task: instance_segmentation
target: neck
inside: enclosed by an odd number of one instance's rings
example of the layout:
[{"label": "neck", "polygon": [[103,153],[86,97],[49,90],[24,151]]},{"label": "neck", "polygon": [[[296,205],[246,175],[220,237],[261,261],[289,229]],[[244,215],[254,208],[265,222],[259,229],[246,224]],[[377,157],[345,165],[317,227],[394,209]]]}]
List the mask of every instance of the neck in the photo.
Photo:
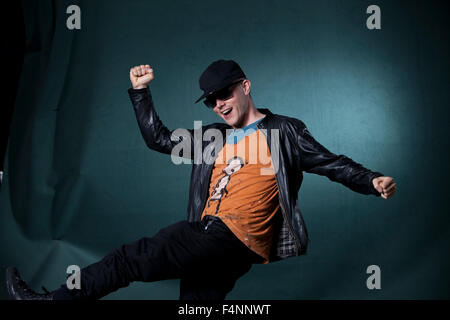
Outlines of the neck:
[{"label": "neck", "polygon": [[253,103],[253,102],[250,98],[249,103],[249,107],[242,123],[237,126],[233,126],[234,129],[237,129],[245,127],[260,119],[264,117],[265,115],[259,112]]}]

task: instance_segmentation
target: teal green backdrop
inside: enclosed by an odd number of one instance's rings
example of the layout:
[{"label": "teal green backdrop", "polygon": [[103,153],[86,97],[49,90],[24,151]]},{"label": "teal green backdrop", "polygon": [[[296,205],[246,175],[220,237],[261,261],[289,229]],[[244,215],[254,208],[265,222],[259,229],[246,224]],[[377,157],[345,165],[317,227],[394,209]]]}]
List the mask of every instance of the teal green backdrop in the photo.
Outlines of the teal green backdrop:
[{"label": "teal green backdrop", "polygon": [[[252,82],[252,95],[257,106],[304,121],[315,138],[334,153],[346,155],[370,169],[396,178],[398,193],[389,200],[358,194],[324,177],[307,174],[298,196],[311,239],[308,254],[267,265],[257,265],[237,283],[228,299],[413,299],[450,298],[450,220],[447,200],[449,188],[449,35],[446,29],[449,6],[436,1],[263,1],[259,0],[221,1],[118,1],[23,1],[27,39],[25,59],[13,117],[0,200],[0,298],[7,298],[3,273],[7,266],[16,265],[24,278],[37,290],[43,285],[52,290],[65,282],[67,266],[75,264],[81,267],[94,262],[122,244],[155,234],[159,229],[186,217],[190,165],[174,165],[169,157],[149,150],[141,137],[127,91],[130,86],[128,69],[137,64],[151,64],[156,73],[151,88],[159,116],[169,128],[192,128],[195,119],[205,123],[220,121],[213,112],[194,102],[201,93],[197,78],[210,62],[221,58],[237,60]],[[104,299],[177,299],[179,280],[152,283],[135,283],[110,295]],[[366,28],[367,7],[375,3],[381,8],[381,31]],[[72,4],[81,7],[81,30],[68,30],[66,8]],[[366,286],[368,265],[378,265],[381,270],[381,290],[369,290]]]}]

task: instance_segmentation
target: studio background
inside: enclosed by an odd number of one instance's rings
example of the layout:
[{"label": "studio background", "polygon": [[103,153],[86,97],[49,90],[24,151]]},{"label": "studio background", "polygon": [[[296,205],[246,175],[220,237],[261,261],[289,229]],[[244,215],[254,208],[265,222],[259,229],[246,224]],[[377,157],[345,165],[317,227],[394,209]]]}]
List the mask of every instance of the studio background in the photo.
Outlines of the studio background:
[{"label": "studio background", "polygon": [[[37,291],[43,285],[52,290],[65,282],[67,266],[75,264],[83,267],[96,261],[120,245],[154,234],[161,228],[186,218],[190,165],[174,165],[169,156],[149,150],[141,137],[127,90],[130,86],[129,69],[138,64],[151,64],[156,72],[151,87],[157,112],[168,128],[192,128],[195,119],[207,123],[221,121],[212,111],[194,102],[201,94],[198,84],[199,74],[213,61],[221,58],[237,60],[252,83],[252,96],[257,107],[303,120],[315,138],[332,152],[346,155],[370,169],[396,178],[398,192],[391,200],[358,194],[324,177],[306,174],[298,197],[311,239],[307,255],[265,265],[256,265],[237,284],[227,299],[415,299],[450,298],[449,250],[450,220],[447,207],[449,170],[449,37],[446,31],[449,5],[436,1],[148,1],[83,1],[79,0],[27,1],[22,3],[26,38],[24,59],[15,101],[5,162],[5,172],[0,194],[0,298],[7,299],[4,275],[7,266],[17,266],[23,277]],[[135,283],[110,295],[105,299],[177,299],[179,279],[153,283]],[[68,30],[66,8],[73,3],[81,7],[81,30]],[[381,31],[366,28],[367,7],[372,4],[381,7]],[[368,290],[366,269],[370,264],[381,267],[381,290]]]}]

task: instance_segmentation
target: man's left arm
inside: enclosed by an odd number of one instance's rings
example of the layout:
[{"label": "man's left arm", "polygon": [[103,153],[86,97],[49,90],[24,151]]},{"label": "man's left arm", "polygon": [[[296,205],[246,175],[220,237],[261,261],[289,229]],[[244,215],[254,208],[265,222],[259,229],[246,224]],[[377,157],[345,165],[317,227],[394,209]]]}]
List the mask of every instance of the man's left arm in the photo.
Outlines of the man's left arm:
[{"label": "man's left arm", "polygon": [[300,149],[300,163],[302,170],[311,173],[327,176],[330,180],[338,182],[348,187],[352,190],[364,194],[372,194],[387,199],[391,198],[396,192],[396,185],[392,177],[385,176],[379,172],[374,172],[366,168],[344,155],[337,155],[331,152],[314,139],[313,137],[305,126],[298,137],[298,145]]}]

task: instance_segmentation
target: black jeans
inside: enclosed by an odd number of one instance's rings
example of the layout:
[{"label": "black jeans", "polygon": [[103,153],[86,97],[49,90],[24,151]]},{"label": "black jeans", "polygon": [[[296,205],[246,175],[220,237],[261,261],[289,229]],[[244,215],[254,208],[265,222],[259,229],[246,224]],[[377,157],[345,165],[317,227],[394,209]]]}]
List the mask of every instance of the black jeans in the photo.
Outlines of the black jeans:
[{"label": "black jeans", "polygon": [[55,292],[54,299],[98,299],[120,288],[128,286],[132,281],[141,281],[148,282],[171,279],[181,279],[180,286],[180,300],[223,300],[232,289],[237,279],[249,271],[253,263],[263,263],[263,258],[251,250],[237,238],[219,218],[207,216],[200,222],[193,222],[181,221],[170,226],[162,229],[154,236],[150,238],[143,238],[135,242],[125,245],[106,256],[100,261],[81,269],[81,289],[68,289],[65,284]]}]

